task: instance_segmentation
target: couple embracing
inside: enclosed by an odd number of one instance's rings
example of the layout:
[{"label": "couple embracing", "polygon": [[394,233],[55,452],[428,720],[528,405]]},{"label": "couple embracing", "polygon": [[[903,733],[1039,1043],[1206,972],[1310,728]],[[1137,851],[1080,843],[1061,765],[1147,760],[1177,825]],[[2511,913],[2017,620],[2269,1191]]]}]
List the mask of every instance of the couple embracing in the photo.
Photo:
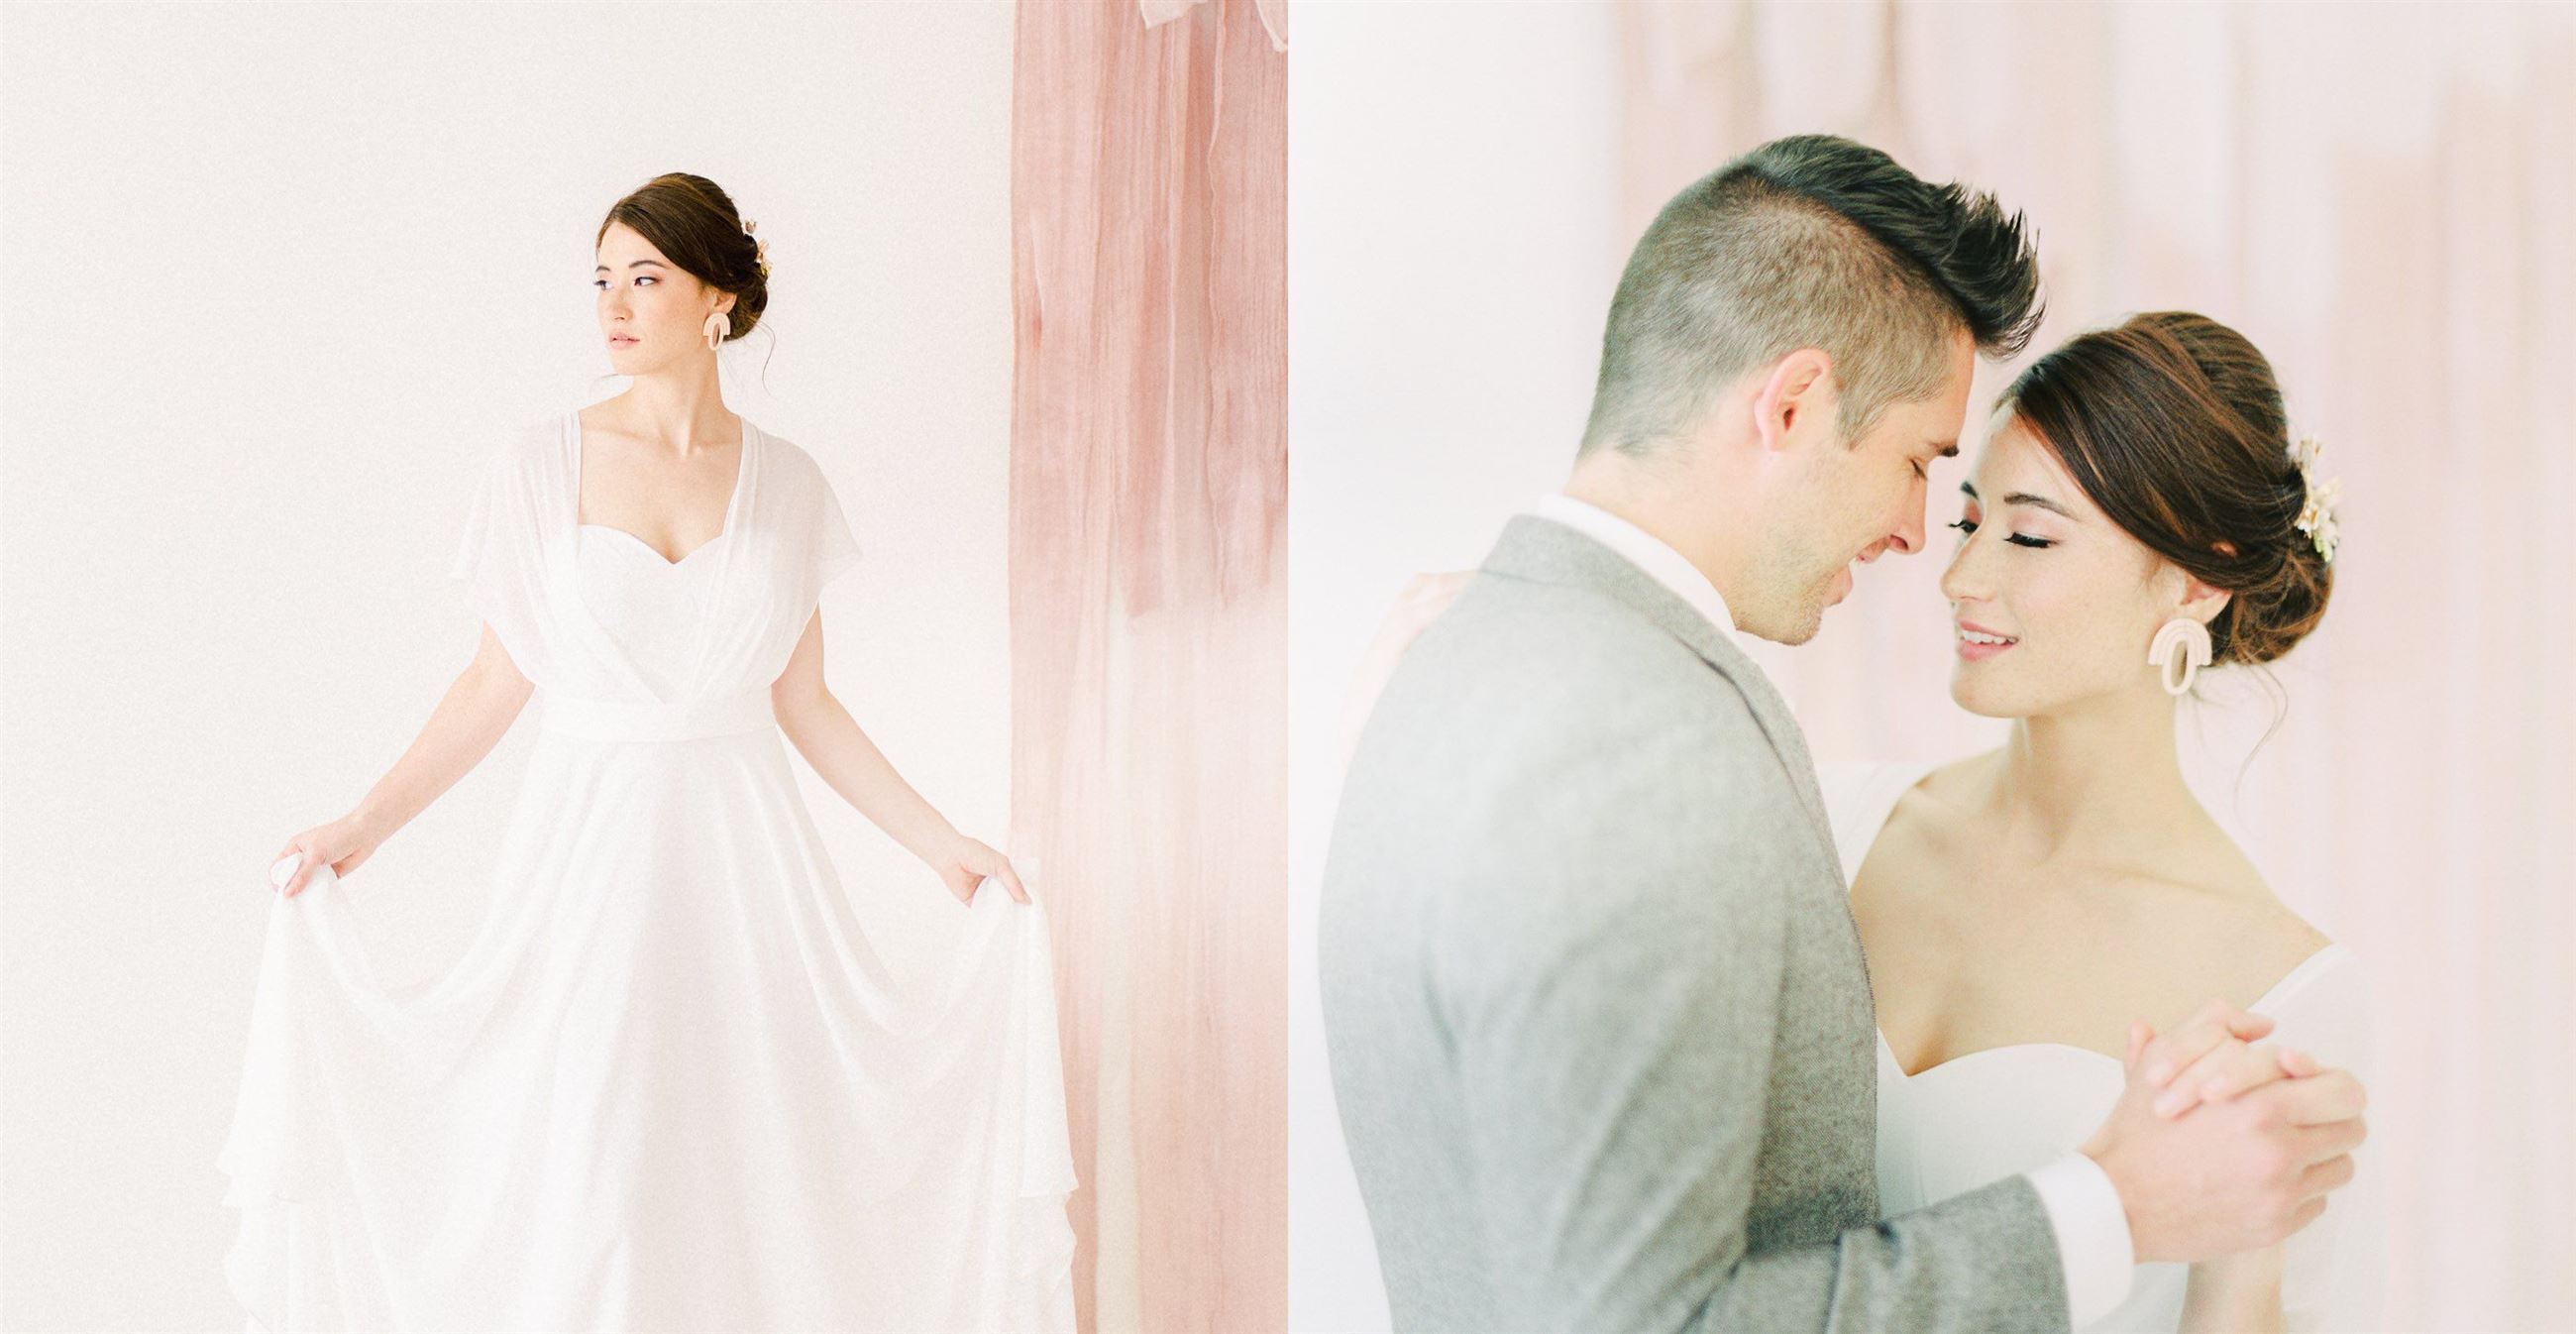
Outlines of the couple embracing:
[{"label": "couple embracing", "polygon": [[2175,710],[2201,668],[2272,661],[2319,623],[2332,581],[2333,499],[2260,351],[2216,320],[2167,311],[2080,336],[2029,365],[1985,418],[1940,584],[1956,626],[1953,700],[2012,726],[2001,749],[1940,764],[1813,765],[1797,725],[1740,640],[1803,644],[1850,588],[1854,565],[1925,549],[1928,467],[1959,449],[1976,355],[2018,353],[2038,321],[2038,269],[2021,221],[1980,192],[1923,182],[1877,150],[1826,135],[1769,142],[1674,197],[1636,245],[1610,309],[1593,409],[1568,483],[1507,524],[1481,567],[1428,599],[1353,745],[1327,858],[1318,951],[1332,1080],[1400,1331],[2198,1331],[2317,1328],[2341,1318],[2375,1219],[2354,1209],[2369,1006],[2361,961],[2288,910],[2183,783]]}]

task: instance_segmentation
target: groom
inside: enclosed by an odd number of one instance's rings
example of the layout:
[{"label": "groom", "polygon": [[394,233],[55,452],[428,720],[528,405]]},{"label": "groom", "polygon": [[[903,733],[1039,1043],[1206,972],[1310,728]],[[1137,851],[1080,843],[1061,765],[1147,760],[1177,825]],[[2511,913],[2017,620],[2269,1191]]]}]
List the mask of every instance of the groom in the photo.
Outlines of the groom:
[{"label": "groom", "polygon": [[[2272,1244],[2313,1217],[2361,1137],[2359,1084],[2339,1070],[2283,1080],[2262,1020],[2220,1004],[2133,1054],[2121,1104],[2082,1152],[1898,1218],[1880,1220],[1874,1166],[1876,1035],[1871,986],[1799,728],[1735,636],[1802,644],[1850,587],[1851,564],[1922,547],[1927,465],[1957,451],[1976,351],[2014,352],[2036,324],[2036,268],[2020,224],[1983,195],[1922,182],[1875,149],[1811,135],[1767,143],[1677,195],[1638,242],[1611,306],[1592,414],[1567,492],[1510,521],[1476,577],[1412,645],[1377,700],[1349,765],[1326,865],[1319,952],[1331,1073],[1400,1331],[1922,1330],[2063,1332],[2119,1305],[2137,1261],[2202,1259]],[[2267,1083],[2170,1120],[2151,1111],[2159,1069],[2206,1059]]]}]

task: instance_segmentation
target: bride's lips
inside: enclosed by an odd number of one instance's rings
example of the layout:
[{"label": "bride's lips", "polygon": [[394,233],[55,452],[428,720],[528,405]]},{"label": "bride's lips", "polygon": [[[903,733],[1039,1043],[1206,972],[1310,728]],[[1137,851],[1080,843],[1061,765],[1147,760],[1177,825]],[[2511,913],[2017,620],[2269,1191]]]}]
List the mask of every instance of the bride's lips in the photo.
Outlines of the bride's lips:
[{"label": "bride's lips", "polygon": [[632,337],[623,335],[611,335],[608,341],[610,346],[615,347],[632,346],[641,340]]},{"label": "bride's lips", "polygon": [[[1973,662],[1989,659],[2007,651],[2018,643],[2017,638],[2009,637],[1970,622],[1960,621],[1955,624],[1956,651],[1961,660]],[[1977,642],[1968,637],[1973,634],[1991,640],[2000,640],[2004,642]]]}]

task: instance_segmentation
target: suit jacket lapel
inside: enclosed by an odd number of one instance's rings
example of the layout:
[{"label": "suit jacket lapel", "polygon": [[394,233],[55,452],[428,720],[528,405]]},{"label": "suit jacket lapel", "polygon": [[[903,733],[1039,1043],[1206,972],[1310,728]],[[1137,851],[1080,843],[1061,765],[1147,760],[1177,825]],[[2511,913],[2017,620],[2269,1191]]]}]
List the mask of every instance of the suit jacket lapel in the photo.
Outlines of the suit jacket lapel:
[{"label": "suit jacket lapel", "polygon": [[1768,677],[1728,636],[1674,592],[1616,552],[1588,535],[1536,515],[1517,515],[1510,519],[1481,568],[1496,574],[1591,589],[1622,603],[1684,643],[1741,691],[1783,766],[1831,860],[1833,846],[1824,806],[1801,730]]}]

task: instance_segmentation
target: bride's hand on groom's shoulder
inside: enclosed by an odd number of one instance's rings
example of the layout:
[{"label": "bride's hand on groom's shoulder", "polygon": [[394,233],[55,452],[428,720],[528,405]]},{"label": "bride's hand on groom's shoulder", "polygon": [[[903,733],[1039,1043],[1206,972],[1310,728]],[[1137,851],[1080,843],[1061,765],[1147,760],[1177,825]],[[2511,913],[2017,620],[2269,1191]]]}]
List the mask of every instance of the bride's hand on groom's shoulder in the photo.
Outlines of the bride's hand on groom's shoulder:
[{"label": "bride's hand on groom's shoulder", "polygon": [[2138,1260],[2198,1261],[2275,1244],[2321,1213],[2326,1195],[2352,1178],[2351,1150],[2364,1138],[2362,1085],[2346,1070],[2323,1069],[2303,1053],[2254,1042],[2272,1030],[2272,1021],[2215,1000],[2192,1019],[2160,1038],[2145,1024],[2133,1024],[2123,1093],[2103,1127],[2082,1147],[2111,1178],[2127,1210]]},{"label": "bride's hand on groom's shoulder", "polygon": [[1472,570],[1416,573],[1409,579],[1381,619],[1375,635],[1351,675],[1337,731],[1339,755],[1346,764],[1375,701],[1402,656],[1421,632],[1449,606],[1477,573]]}]

